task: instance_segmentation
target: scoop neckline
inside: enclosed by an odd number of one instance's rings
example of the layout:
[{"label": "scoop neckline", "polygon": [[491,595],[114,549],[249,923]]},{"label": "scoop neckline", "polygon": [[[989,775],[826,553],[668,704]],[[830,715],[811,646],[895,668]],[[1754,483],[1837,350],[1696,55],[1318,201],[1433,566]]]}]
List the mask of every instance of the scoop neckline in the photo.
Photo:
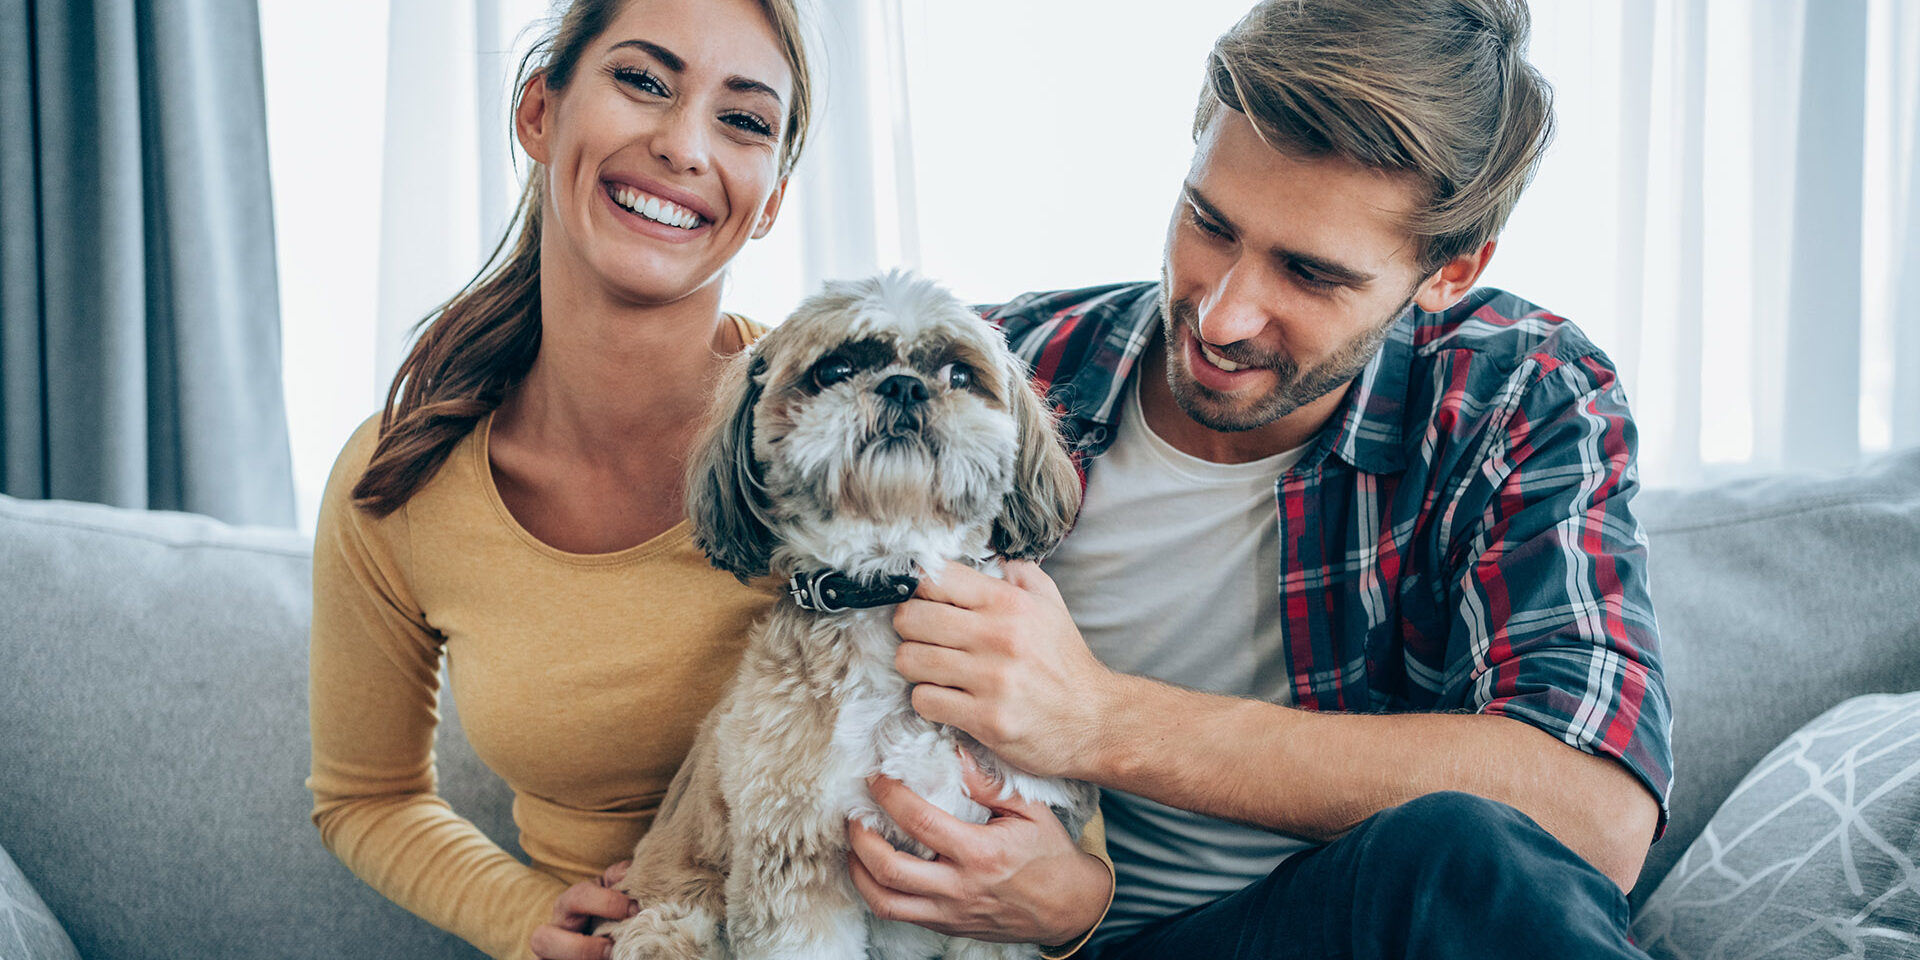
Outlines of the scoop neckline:
[{"label": "scoop neckline", "polygon": [[[674,525],[637,544],[611,552],[597,553],[579,553],[563,550],[540,539],[521,524],[504,502],[492,472],[490,457],[490,442],[494,411],[489,411],[476,427],[473,464],[490,505],[503,525],[527,546],[544,556],[569,565],[599,567],[632,562],[652,557],[690,540],[692,536],[691,521],[684,518]],[[726,317],[734,323],[744,345],[750,346],[765,330],[740,315],[726,312]]]},{"label": "scoop neckline", "polygon": [[528,547],[548,558],[574,566],[609,566],[650,558],[692,538],[691,522],[684,518],[674,525],[637,544],[614,551],[601,553],[579,553],[563,550],[540,539],[521,524],[504,502],[492,472],[490,460],[490,441],[493,413],[489,412],[477,427],[473,464],[491,507],[504,526]]}]

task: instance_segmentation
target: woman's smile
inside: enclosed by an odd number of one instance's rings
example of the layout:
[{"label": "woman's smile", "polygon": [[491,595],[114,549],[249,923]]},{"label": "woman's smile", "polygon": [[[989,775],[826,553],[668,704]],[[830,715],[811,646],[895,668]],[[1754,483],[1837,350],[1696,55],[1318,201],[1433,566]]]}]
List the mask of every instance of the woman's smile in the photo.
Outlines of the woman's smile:
[{"label": "woman's smile", "polygon": [[711,210],[696,198],[640,178],[603,179],[601,192],[617,221],[642,234],[672,243],[686,243],[710,233],[716,219]]}]

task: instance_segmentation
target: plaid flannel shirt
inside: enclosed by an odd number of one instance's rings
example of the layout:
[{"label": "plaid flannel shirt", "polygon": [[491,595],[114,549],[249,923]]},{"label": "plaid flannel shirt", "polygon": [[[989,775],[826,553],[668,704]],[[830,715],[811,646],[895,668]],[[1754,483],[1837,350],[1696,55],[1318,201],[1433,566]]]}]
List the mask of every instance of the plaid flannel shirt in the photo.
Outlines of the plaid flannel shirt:
[{"label": "plaid flannel shirt", "polygon": [[[1522,720],[1585,752],[1615,758],[1659,797],[1664,831],[1671,778],[1670,708],[1661,673],[1656,622],[1648,594],[1645,539],[1628,506],[1638,487],[1634,426],[1612,364],[1574,325],[1504,292],[1482,287],[1443,314],[1408,309],[1300,462],[1277,478],[1275,489],[1283,631],[1296,707],[1343,712],[1470,711]],[[1023,296],[982,313],[999,326],[1056,408],[1083,477],[1112,442],[1123,385],[1161,326],[1158,283],[1138,283]]]}]

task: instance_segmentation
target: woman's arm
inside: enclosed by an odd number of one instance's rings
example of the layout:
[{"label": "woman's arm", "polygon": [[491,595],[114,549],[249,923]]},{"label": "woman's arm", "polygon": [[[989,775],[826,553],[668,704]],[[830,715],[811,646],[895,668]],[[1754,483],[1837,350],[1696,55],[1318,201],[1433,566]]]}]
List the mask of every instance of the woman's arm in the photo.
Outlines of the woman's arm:
[{"label": "woman's arm", "polygon": [[362,879],[399,905],[499,958],[528,958],[530,932],[550,919],[564,882],[518,862],[437,796],[432,750],[437,714],[441,644],[411,597],[404,510],[380,520],[352,507],[349,492],[372,451],[376,424],[369,420],[349,442],[330,478],[316,533],[310,671],[311,776],[306,783],[316,799],[312,817],[326,846]]}]

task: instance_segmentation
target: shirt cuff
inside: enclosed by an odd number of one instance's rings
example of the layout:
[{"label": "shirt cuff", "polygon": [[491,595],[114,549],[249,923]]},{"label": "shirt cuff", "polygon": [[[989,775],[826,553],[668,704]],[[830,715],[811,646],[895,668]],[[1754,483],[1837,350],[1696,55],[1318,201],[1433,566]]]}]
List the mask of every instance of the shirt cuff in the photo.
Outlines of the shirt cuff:
[{"label": "shirt cuff", "polygon": [[1056,947],[1043,948],[1041,952],[1042,960],[1066,960],[1082,949],[1104,922],[1111,909],[1117,889],[1117,875],[1111,861],[1104,857],[1097,857],[1109,871],[1110,880],[1108,901],[1099,919],[1080,937],[1068,945]]}]

